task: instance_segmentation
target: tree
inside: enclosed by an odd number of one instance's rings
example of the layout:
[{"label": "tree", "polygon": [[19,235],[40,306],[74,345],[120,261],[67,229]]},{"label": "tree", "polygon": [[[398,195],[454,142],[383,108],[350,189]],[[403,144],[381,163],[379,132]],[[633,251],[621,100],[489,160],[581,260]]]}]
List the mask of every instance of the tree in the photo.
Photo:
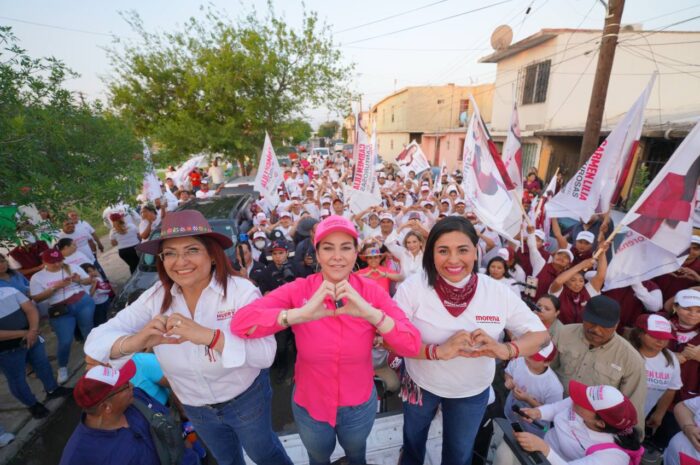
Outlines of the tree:
[{"label": "tree", "polygon": [[47,208],[55,212],[67,207],[103,207],[135,192],[143,177],[143,162],[140,152],[140,145],[131,128],[123,120],[108,112],[98,103],[89,103],[64,88],[64,81],[77,75],[56,58],[33,58],[17,45],[17,40],[9,27],[0,27],[0,101],[2,105],[0,118],[0,204],[34,205]]},{"label": "tree", "polygon": [[328,121],[321,124],[318,129],[317,133],[319,137],[335,138],[336,135],[340,127],[340,123],[337,121]]},{"label": "tree", "polygon": [[353,66],[342,65],[340,52],[333,45],[328,26],[319,23],[316,13],[304,13],[301,27],[294,30],[272,12],[261,20],[254,11],[241,19],[230,21],[221,13],[208,9],[202,19],[191,18],[180,32],[150,33],[136,13],[123,15],[140,40],[135,44],[116,42],[108,53],[114,69],[112,77],[107,81],[113,106],[133,121],[139,136],[151,136],[162,146],[160,156],[173,163],[186,158],[192,153],[203,152],[221,153],[240,159],[259,152],[266,131],[278,140],[305,108],[325,105],[331,108],[346,108],[349,100],[347,79]]},{"label": "tree", "polygon": [[300,118],[296,118],[285,123],[281,124],[278,132],[281,139],[290,140],[295,144],[309,139],[313,131],[311,125],[306,121]]}]

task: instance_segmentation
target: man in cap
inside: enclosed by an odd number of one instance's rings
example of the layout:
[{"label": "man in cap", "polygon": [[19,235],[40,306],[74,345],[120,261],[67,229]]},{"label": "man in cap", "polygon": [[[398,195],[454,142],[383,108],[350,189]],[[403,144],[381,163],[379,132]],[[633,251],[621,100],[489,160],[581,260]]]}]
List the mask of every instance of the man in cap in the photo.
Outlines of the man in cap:
[{"label": "man in cap", "polygon": [[[130,382],[136,371],[135,363],[130,360],[119,370],[103,366],[92,366],[77,383],[73,393],[76,402],[83,410],[82,418],[64,448],[60,465],[78,465],[91,464],[110,465],[124,464],[161,465],[154,436],[148,419],[132,402],[143,402],[151,409],[167,415],[168,411],[154,404],[158,403],[142,391],[136,392]],[[180,464],[194,464],[198,461],[193,452],[180,450]],[[170,450],[177,456],[178,451]]]},{"label": "man in cap", "polygon": [[281,237],[272,241],[269,249],[271,262],[266,266],[265,271],[260,278],[259,287],[262,293],[265,294],[276,289],[286,283],[293,281],[297,276],[292,263],[289,260],[289,243]]},{"label": "man in cap", "polygon": [[216,190],[212,191],[210,188],[208,179],[203,179],[201,182],[201,188],[195,194],[197,199],[208,199],[213,197],[219,194],[223,188],[224,184],[219,185]]},{"label": "man in cap", "polygon": [[569,381],[574,380],[587,384],[608,384],[618,389],[634,404],[639,420],[640,431],[644,431],[644,405],[646,397],[646,377],[645,362],[637,350],[616,332],[620,314],[619,304],[606,296],[600,295],[591,298],[583,311],[583,323],[565,325],[554,335],[553,342],[560,351],[552,366],[564,387],[569,386]]}]

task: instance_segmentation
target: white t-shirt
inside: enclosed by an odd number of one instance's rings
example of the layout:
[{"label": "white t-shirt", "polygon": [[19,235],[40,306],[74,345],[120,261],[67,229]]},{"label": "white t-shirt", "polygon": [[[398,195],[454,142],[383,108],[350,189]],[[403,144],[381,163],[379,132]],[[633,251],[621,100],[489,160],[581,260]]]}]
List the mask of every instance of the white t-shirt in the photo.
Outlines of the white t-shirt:
[{"label": "white t-shirt", "polygon": [[107,301],[111,292],[111,288],[108,283],[105,283],[101,278],[97,277],[97,285],[94,293],[92,296],[95,303],[97,305],[101,304]]},{"label": "white t-shirt", "polygon": [[74,242],[79,251],[83,253],[87,257],[94,257],[94,255],[88,241],[92,240],[91,232],[87,228],[83,226],[82,227],[80,223],[75,225],[75,229],[73,233],[68,234],[63,231],[60,232],[58,236],[59,239],[64,238],[71,238]]},{"label": "white t-shirt", "polygon": [[[517,337],[531,331],[546,331],[545,327],[536,315],[512,292],[504,292],[501,284],[482,274],[478,275],[478,285],[473,298],[466,310],[457,317],[453,317],[444,307],[435,290],[427,284],[426,273],[422,270],[407,278],[398,288],[394,299],[407,315],[408,319],[420,330],[424,344],[443,343],[459,330],[474,331],[482,328],[491,338],[498,339],[504,329],[510,330]],[[412,359],[406,359],[406,369],[413,380],[421,387],[439,396],[449,398],[462,398],[476,395],[488,388],[493,380],[495,369],[495,360],[485,357],[472,358],[459,357],[446,361],[439,360],[435,361]]]},{"label": "white t-shirt", "polygon": [[[142,219],[139,225],[138,229],[139,235],[146,231],[146,230],[151,222],[145,219]],[[158,211],[157,214],[155,221],[151,224],[151,233],[155,230],[159,228],[161,221],[160,211]],[[145,240],[143,241],[147,240],[149,239],[143,239]]]},{"label": "white t-shirt", "polygon": [[[692,458],[700,461],[700,451],[696,450],[683,432],[679,432],[673,437],[664,453],[664,465],[680,465],[680,461],[679,454],[682,453]],[[693,422],[696,426],[700,426],[700,396],[686,400],[682,403],[693,412],[694,416]]]},{"label": "white t-shirt", "polygon": [[364,223],[362,229],[361,234],[361,238],[364,240],[375,237],[380,236],[381,236],[381,229],[379,225],[375,228],[372,228],[368,223]]},{"label": "white t-shirt", "polygon": [[543,374],[534,374],[528,367],[524,357],[519,357],[509,363],[505,370],[513,379],[514,383],[520,388],[536,399],[539,403],[544,404],[554,403],[563,400],[563,388],[557,376],[552,369],[548,368]]},{"label": "white t-shirt", "polygon": [[195,195],[197,199],[207,199],[215,197],[218,193],[214,190],[210,189],[206,192],[200,189]]},{"label": "white t-shirt", "polygon": [[543,421],[554,421],[554,427],[547,432],[544,439],[550,447],[550,452],[546,458],[554,465],[574,464],[581,465],[629,465],[630,459],[626,453],[618,449],[605,449],[586,456],[584,451],[597,444],[606,443],[614,443],[614,438],[612,434],[594,431],[588,428],[581,417],[574,412],[573,403],[569,397],[561,401],[539,407]]},{"label": "white t-shirt", "polygon": [[211,166],[208,171],[208,175],[210,176],[213,183],[215,184],[219,184],[223,182],[224,180],[224,171],[223,167],[219,166]]},{"label": "white t-shirt", "polygon": [[120,233],[113,229],[109,233],[110,240],[115,240],[117,243],[117,248],[122,249],[134,246],[140,243],[140,239],[139,237],[137,228],[131,224],[127,224],[127,229],[124,234]]},{"label": "white t-shirt", "polygon": [[645,402],[644,411],[646,417],[662,396],[668,389],[675,390],[679,390],[683,384],[681,380],[680,365],[675,355],[671,351],[672,364],[667,366],[667,361],[662,352],[659,352],[655,357],[649,358],[644,356],[647,380],[647,397]]},{"label": "white t-shirt", "polygon": [[[40,270],[31,277],[30,284],[30,294],[33,296],[41,293],[66,278],[69,278],[72,274],[77,273],[81,279],[86,279],[88,276],[83,269],[78,266],[73,265],[69,265],[70,273],[63,270],[55,272],[51,272],[45,269]],[[50,305],[63,301],[73,295],[85,290],[81,284],[73,282],[69,285],[57,291],[47,299],[43,301]]]},{"label": "white t-shirt", "polygon": [[73,254],[67,257],[64,257],[64,263],[70,265],[74,265],[78,267],[82,264],[86,263],[93,264],[95,259],[90,259],[77,249]]}]

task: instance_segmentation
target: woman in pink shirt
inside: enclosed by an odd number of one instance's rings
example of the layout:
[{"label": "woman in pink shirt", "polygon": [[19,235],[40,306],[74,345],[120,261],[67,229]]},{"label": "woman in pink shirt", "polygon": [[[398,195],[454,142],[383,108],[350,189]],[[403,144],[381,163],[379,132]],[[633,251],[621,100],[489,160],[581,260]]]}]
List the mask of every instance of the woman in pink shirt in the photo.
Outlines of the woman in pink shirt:
[{"label": "woman in pink shirt", "polygon": [[348,219],[338,216],[330,216],[318,224],[314,240],[320,272],[284,285],[236,312],[231,323],[231,333],[246,338],[264,337],[291,326],[295,336],[298,351],[292,409],[301,439],[308,452],[311,465],[328,464],[336,443],[336,435],[350,463],[365,464],[366,440],[371,430],[376,412],[376,394],[373,381],[372,348],[375,335],[379,333],[395,352],[401,355],[415,357],[421,348],[420,332],[407,320],[405,314],[382,288],[371,282],[353,275],[352,270],[358,256],[357,231]]}]

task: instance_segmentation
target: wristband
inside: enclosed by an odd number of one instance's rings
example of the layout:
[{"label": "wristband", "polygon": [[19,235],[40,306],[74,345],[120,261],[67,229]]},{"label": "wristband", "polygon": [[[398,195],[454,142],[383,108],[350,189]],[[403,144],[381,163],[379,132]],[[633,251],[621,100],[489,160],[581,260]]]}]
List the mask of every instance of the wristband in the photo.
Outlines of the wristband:
[{"label": "wristband", "polygon": [[221,335],[221,331],[220,329],[216,329],[211,341],[208,346],[209,349],[213,349],[216,344],[218,341]]},{"label": "wristband", "polygon": [[505,345],[508,351],[508,353],[507,360],[511,360],[513,359],[513,355],[514,353],[510,343],[506,343]]},{"label": "wristband", "polygon": [[520,354],[520,350],[518,346],[515,342],[510,342],[509,345],[510,343],[513,347],[515,352],[514,358],[518,358]]},{"label": "wristband", "polygon": [[384,312],[382,312],[382,315],[379,321],[376,324],[372,325],[376,328],[380,327],[387,317],[387,314]]},{"label": "wristband", "polygon": [[285,327],[289,327],[290,325],[288,321],[288,310],[283,310],[281,313],[281,326]]},{"label": "wristband", "polygon": [[127,339],[131,337],[131,335],[129,335],[124,337],[120,340],[120,342],[118,348],[118,350],[121,356],[127,356],[133,354],[131,353],[125,353],[123,350],[123,344]]}]

